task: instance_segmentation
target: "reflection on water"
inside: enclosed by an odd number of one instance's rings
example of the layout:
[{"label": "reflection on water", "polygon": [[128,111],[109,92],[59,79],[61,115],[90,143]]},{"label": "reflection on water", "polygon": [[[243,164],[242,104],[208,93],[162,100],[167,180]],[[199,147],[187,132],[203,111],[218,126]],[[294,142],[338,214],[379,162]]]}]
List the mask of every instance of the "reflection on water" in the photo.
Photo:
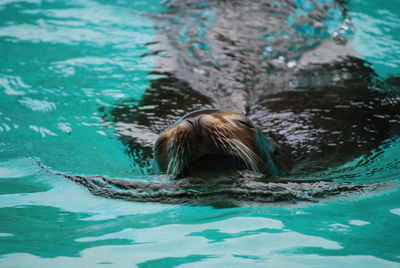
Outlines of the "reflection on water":
[{"label": "reflection on water", "polygon": [[[398,267],[399,192],[398,187],[400,142],[398,136],[399,109],[398,36],[399,13],[395,1],[353,1],[345,4],[341,1],[164,1],[113,1],[75,0],[71,1],[7,0],[0,3],[0,254],[0,266],[6,267],[143,266],[227,266],[234,263],[241,267],[328,266],[332,263],[345,267],[356,265]],[[288,178],[268,178],[246,172],[172,181],[167,178],[149,176],[153,143],[160,131],[189,111],[214,106],[244,111],[269,135],[287,146],[296,160],[296,166]],[[37,164],[38,160],[47,169],[66,175],[77,182],[46,172]],[[168,204],[162,202],[199,204],[195,206]],[[127,202],[119,199],[156,202]],[[214,206],[200,205],[203,201]]]}]

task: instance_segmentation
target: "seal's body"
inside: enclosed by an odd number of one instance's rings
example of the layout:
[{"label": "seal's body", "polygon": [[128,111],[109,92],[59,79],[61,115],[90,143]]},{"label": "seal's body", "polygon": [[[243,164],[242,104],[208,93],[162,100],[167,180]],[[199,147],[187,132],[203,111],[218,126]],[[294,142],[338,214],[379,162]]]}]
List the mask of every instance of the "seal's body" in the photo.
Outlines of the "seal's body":
[{"label": "seal's body", "polygon": [[[152,15],[159,34],[153,42],[145,44],[149,52],[142,55],[143,63],[148,59],[156,65],[146,81],[150,83],[139,100],[133,97],[121,100],[110,109],[101,106],[105,126],[114,126],[116,135],[125,146],[125,151],[133,160],[134,173],[147,175],[152,157],[156,174],[167,173],[175,177],[185,177],[178,180],[165,180],[163,176],[156,176],[150,180],[114,179],[101,176],[85,177],[59,174],[83,185],[96,195],[135,201],[154,201],[166,203],[206,203],[226,207],[227,203],[248,205],[248,201],[254,202],[311,201],[344,193],[376,190],[379,184],[365,185],[365,176],[382,181],[381,170],[386,174],[397,174],[399,163],[395,157],[383,167],[379,159],[384,156],[382,146],[392,146],[386,139],[400,134],[400,97],[393,89],[398,87],[398,78],[388,82],[377,76],[370,64],[357,56],[341,34],[349,28],[346,8],[342,1],[284,0],[271,1],[255,0],[167,0],[162,14]],[[289,178],[274,180],[248,172],[235,172],[239,169],[248,169],[272,176],[283,175],[290,171]],[[215,168],[223,174],[209,172]]]},{"label": "seal's body", "polygon": [[[400,116],[400,105],[398,95],[378,76],[367,62],[359,58],[341,33],[348,22],[346,7],[339,2],[331,0],[320,3],[287,0],[271,1],[167,0],[165,12],[155,17],[159,34],[147,47],[152,53],[144,54],[143,58],[151,57],[155,65],[149,87],[140,99],[125,99],[111,110],[111,122],[116,128],[116,133],[136,162],[146,167],[153,154],[153,148],[160,132],[154,156],[156,173],[165,172],[176,176],[187,168],[196,166],[209,169],[215,161],[210,161],[211,156],[239,158],[231,166],[259,171],[269,175],[281,175],[290,170],[290,174],[304,176],[346,163],[377,148],[386,139],[399,134]],[[292,169],[289,160],[274,153],[288,151],[294,164]],[[203,108],[215,108],[219,110],[196,112],[183,117],[185,113]],[[235,120],[239,118],[244,122],[252,122],[253,130]],[[245,153],[231,153],[245,146]],[[276,150],[278,144],[287,150]],[[221,111],[233,111],[239,114]]]},{"label": "seal's body", "polygon": [[[188,114],[183,117],[161,134],[156,142],[154,152],[154,168],[156,173],[164,172],[175,177],[180,176],[182,172],[190,170],[191,165],[196,161],[202,163],[204,159],[210,156],[220,156],[234,159],[233,164],[238,168],[246,168],[255,172],[261,172],[267,175],[272,176],[284,175],[289,167],[289,163],[280,163],[279,160],[283,153],[279,146],[273,142],[263,134],[259,128],[255,126],[251,120],[242,114],[233,112],[225,112],[214,109],[203,109]],[[203,166],[204,170],[208,170],[208,166]]]}]

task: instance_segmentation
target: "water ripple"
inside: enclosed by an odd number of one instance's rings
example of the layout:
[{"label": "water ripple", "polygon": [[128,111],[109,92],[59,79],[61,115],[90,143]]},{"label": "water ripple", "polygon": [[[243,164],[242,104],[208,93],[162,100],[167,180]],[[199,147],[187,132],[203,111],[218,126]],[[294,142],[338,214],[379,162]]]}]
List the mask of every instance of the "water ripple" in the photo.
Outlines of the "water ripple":
[{"label": "water ripple", "polygon": [[53,110],[56,109],[56,105],[54,102],[50,102],[45,100],[32,99],[32,98],[25,97],[20,100],[19,99],[19,103],[25,106],[33,111],[48,112]]},{"label": "water ripple", "polygon": [[0,75],[0,87],[4,88],[4,93],[8,95],[25,95],[26,93],[25,91],[30,87],[22,81],[21,77],[13,76],[8,76]]}]

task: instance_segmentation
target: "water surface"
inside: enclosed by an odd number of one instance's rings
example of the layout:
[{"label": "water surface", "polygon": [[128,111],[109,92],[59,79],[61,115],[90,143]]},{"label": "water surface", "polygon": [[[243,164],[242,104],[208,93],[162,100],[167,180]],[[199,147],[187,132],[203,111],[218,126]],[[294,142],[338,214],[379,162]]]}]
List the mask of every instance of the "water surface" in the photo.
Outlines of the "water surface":
[{"label": "water surface", "polygon": [[[137,203],[95,196],[85,188],[63,177],[44,172],[37,164],[38,160],[53,171],[84,176],[99,175],[136,180],[149,180],[151,149],[159,129],[152,129],[143,124],[123,124],[124,120],[114,120],[110,111],[129,106],[132,111],[146,115],[157,114],[157,109],[150,106],[138,106],[148,90],[161,81],[161,85],[168,85],[167,77],[155,72],[160,70],[158,58],[151,56],[156,48],[150,44],[158,39],[161,20],[166,20],[166,5],[158,1],[2,1],[0,8],[0,153],[0,267],[23,267],[120,266],[157,267],[235,265],[239,267],[291,266],[302,267],[355,267],[399,267],[400,194],[398,186],[400,175],[400,139],[394,134],[378,144],[370,153],[360,155],[339,165],[314,172],[299,173],[298,180],[332,179],[361,184],[386,182],[388,186],[377,191],[357,193],[312,203],[290,202],[283,204],[250,204],[241,207],[221,208],[210,206],[172,205],[157,203]],[[395,85],[400,74],[399,3],[395,0],[384,3],[377,1],[348,1],[345,11],[334,7],[325,21],[326,29],[318,33],[318,40],[330,40],[336,35],[347,38],[353,52],[374,70],[378,89],[397,90],[386,86],[389,80]],[[275,61],[274,71],[284,64],[284,70],[300,62],[297,54],[284,59],[268,53],[262,55]],[[187,110],[178,104],[165,118],[155,117],[148,120],[159,120],[159,126],[167,125]],[[209,105],[208,100],[194,97],[190,107]],[[132,146],[123,138],[134,132],[136,141]],[[302,6],[291,19],[312,8]],[[203,18],[193,11],[193,19],[188,26]],[[308,51],[320,43],[311,43],[300,48]],[[183,45],[187,34],[183,30],[179,36]],[[212,20],[203,22],[206,26],[216,23]],[[182,72],[180,78],[190,75]],[[196,44],[201,51],[206,48]],[[211,12],[208,17],[219,15]],[[203,29],[197,29],[200,37]],[[383,87],[377,82],[387,83]]]}]

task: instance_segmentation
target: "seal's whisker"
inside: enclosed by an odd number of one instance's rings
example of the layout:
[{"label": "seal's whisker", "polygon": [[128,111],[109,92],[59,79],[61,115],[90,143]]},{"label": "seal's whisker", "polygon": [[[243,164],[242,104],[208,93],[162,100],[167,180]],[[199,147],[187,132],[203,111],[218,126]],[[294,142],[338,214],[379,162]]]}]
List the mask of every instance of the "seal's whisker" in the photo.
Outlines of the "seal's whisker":
[{"label": "seal's whisker", "polygon": [[219,142],[220,140],[220,145],[223,147],[221,148],[225,153],[229,153],[229,152],[231,148],[228,148],[228,145],[230,144],[228,144],[224,141],[222,137],[218,137]]},{"label": "seal's whisker", "polygon": [[260,158],[255,154],[254,154],[252,150],[247,147],[244,148],[246,148],[245,150],[248,155],[249,155],[249,163],[251,167],[252,170],[256,172],[259,172],[259,170],[257,162],[259,162]]},{"label": "seal's whisker", "polygon": [[180,142],[178,149],[179,156],[179,158],[177,153],[176,157],[177,157],[178,164],[176,167],[176,169],[174,175],[178,175],[182,170],[187,161],[187,156],[186,152],[185,145],[187,145],[186,139],[186,135],[184,136],[183,137],[183,141]]},{"label": "seal's whisker", "polygon": [[259,171],[257,164],[259,157],[249,148],[239,140],[237,139],[233,139],[228,141],[241,152],[243,153],[244,159],[247,167],[248,164],[248,168],[256,172],[260,172]]},{"label": "seal's whisker", "polygon": [[238,155],[232,153],[236,147],[236,146],[228,142],[230,141],[225,137],[221,136],[218,135],[218,138],[221,143],[223,146],[224,151],[232,156],[236,159],[241,160],[243,160],[247,168],[251,168],[250,167],[247,163],[249,161],[247,156],[243,154],[239,149],[235,150],[240,152],[239,153]]},{"label": "seal's whisker", "polygon": [[175,160],[175,147],[173,143],[172,146],[168,148],[168,156],[169,160],[167,169],[166,173],[169,174],[173,173],[172,172],[173,167]]},{"label": "seal's whisker", "polygon": [[254,151],[249,148],[245,145],[239,140],[235,140],[235,143],[239,143],[245,150],[250,157],[251,161],[250,163],[252,167],[253,171],[258,172],[259,172],[259,168],[258,167],[257,162],[260,162],[261,160],[258,155],[254,153]]},{"label": "seal's whisker", "polygon": [[217,142],[217,141],[212,135],[211,138],[215,146],[220,149],[224,150],[224,147],[220,148],[222,147],[220,146],[224,144]]},{"label": "seal's whisker", "polygon": [[237,150],[240,157],[244,162],[245,163],[247,168],[251,169],[252,167],[251,162],[252,162],[251,158],[248,153],[247,153],[245,149],[241,148],[240,146],[236,144],[232,141],[231,140],[227,140],[227,141],[232,147],[233,148]]},{"label": "seal's whisker", "polygon": [[231,145],[230,144],[226,142],[226,137],[222,136],[218,133],[216,133],[219,141],[220,141],[222,146],[223,146],[222,149],[225,150],[226,153],[229,153],[230,150],[232,150],[232,146],[227,147],[229,146],[227,145]]},{"label": "seal's whisker", "polygon": [[169,162],[168,163],[167,171],[166,173],[171,175],[174,176],[178,175],[182,168],[182,161],[184,161],[183,154],[182,143],[180,140],[178,141],[174,139],[171,145],[168,149]]},{"label": "seal's whisker", "polygon": [[[229,152],[229,150],[226,144],[223,140],[224,136],[223,138],[222,134],[215,129],[212,130],[214,131],[210,131],[210,136],[217,148],[218,148],[227,153]],[[214,135],[217,139],[217,140],[214,139]]]}]

